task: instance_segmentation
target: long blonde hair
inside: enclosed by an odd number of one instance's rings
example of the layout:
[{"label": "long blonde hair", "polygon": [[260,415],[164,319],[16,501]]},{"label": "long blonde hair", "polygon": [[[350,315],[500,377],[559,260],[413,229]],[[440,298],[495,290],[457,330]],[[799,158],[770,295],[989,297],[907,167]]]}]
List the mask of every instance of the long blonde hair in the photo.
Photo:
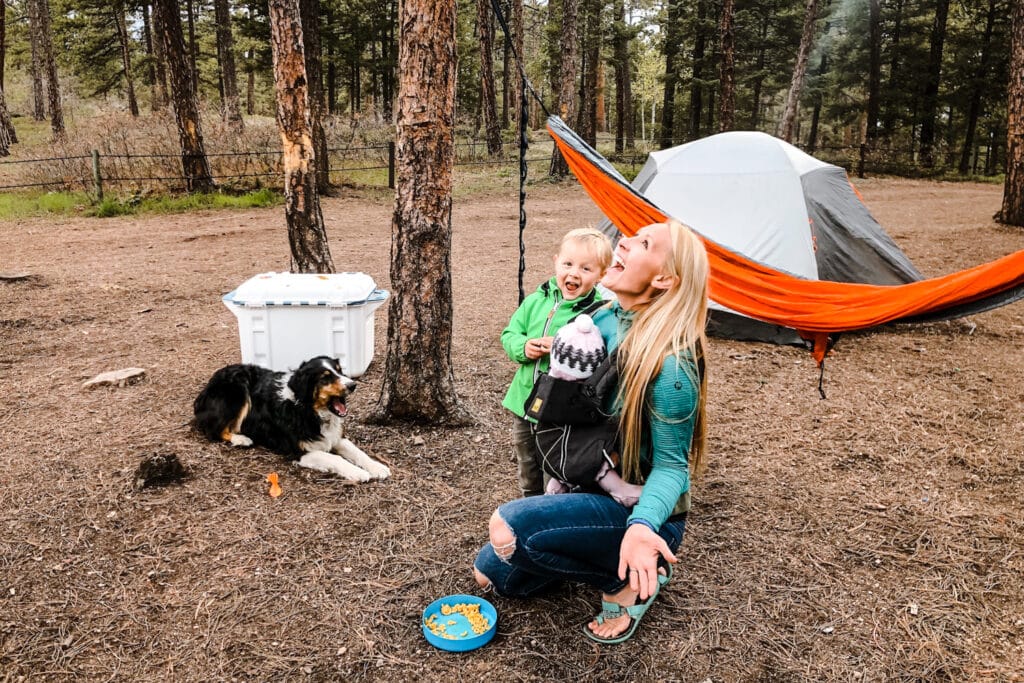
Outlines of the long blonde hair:
[{"label": "long blonde hair", "polygon": [[709,264],[704,246],[695,233],[677,221],[667,221],[672,247],[664,266],[664,274],[675,277],[674,285],[660,292],[649,302],[637,308],[633,324],[619,347],[619,372],[620,428],[623,474],[628,481],[641,481],[640,447],[645,411],[652,409],[646,397],[650,384],[661,370],[665,358],[669,356],[683,356],[688,352],[693,362],[683,364],[699,392],[691,444],[687,458],[691,471],[696,474],[703,470],[706,441],[705,401],[706,393],[706,373],[697,369],[703,369],[706,344],[705,328],[707,316]]}]

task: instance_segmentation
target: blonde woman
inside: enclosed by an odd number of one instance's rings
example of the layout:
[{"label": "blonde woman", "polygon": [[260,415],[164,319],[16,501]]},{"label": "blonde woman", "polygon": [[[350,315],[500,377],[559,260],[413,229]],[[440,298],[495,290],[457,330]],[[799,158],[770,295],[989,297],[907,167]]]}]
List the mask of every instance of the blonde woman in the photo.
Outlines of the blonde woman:
[{"label": "blonde woman", "polygon": [[623,477],[643,486],[639,501],[631,510],[599,492],[517,499],[498,508],[489,522],[490,542],[481,549],[473,566],[477,583],[504,596],[524,598],[555,589],[565,580],[586,583],[602,592],[602,610],[582,631],[599,643],[618,643],[630,638],[661,588],[670,579],[690,503],[690,474],[701,469],[705,443],[705,383],[703,369],[707,307],[708,258],[697,235],[676,221],[643,227],[634,237],[621,239],[602,284],[615,293],[617,301],[593,316],[610,350],[618,346],[619,384],[614,400],[619,417]]}]

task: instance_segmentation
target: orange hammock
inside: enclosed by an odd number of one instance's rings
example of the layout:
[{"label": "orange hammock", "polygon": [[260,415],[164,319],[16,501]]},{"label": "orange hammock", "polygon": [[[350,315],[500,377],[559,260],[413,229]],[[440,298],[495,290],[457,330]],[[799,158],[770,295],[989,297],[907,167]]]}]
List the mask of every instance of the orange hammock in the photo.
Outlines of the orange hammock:
[{"label": "orange hammock", "polygon": [[[717,303],[758,320],[795,329],[806,339],[813,340],[815,358],[820,364],[828,351],[830,335],[873,327],[888,323],[946,319],[990,309],[1024,297],[1024,249],[998,260],[944,276],[901,285],[878,285],[809,280],[778,271],[729,250],[701,235],[707,250],[711,268],[709,295]],[[621,232],[628,236],[647,224],[664,222],[667,216],[644,197],[635,191],[609,163],[565,125],[560,118],[551,116],[547,127],[570,168],[593,201]]]}]

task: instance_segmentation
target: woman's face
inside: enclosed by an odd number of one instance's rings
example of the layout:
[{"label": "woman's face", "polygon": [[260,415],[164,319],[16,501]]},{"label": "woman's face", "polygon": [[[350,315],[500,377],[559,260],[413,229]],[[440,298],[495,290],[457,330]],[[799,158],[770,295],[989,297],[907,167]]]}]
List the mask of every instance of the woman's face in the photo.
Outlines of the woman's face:
[{"label": "woman's face", "polygon": [[628,310],[634,305],[648,300],[664,287],[661,278],[665,271],[665,266],[672,247],[669,227],[665,224],[654,224],[643,227],[635,236],[620,239],[615,251],[612,263],[602,280],[602,284],[615,293],[621,305]]}]

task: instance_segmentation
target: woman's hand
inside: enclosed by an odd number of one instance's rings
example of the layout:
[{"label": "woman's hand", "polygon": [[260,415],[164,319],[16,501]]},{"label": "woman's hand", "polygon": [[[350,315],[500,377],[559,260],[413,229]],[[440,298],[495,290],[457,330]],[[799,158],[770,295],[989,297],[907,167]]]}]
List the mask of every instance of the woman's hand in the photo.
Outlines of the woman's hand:
[{"label": "woman's hand", "polygon": [[679,561],[670,550],[667,544],[659,535],[643,524],[633,524],[628,526],[620,545],[618,575],[620,579],[628,579],[630,587],[639,593],[639,598],[644,601],[654,592],[658,584],[658,557],[664,557],[667,562],[674,563]]},{"label": "woman's hand", "polygon": [[527,340],[524,347],[524,353],[528,359],[535,360],[549,353],[553,337],[548,336],[546,337],[537,338]]}]

